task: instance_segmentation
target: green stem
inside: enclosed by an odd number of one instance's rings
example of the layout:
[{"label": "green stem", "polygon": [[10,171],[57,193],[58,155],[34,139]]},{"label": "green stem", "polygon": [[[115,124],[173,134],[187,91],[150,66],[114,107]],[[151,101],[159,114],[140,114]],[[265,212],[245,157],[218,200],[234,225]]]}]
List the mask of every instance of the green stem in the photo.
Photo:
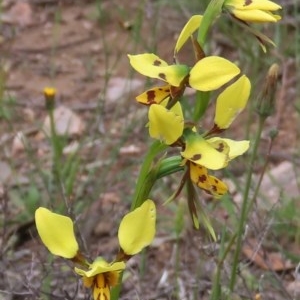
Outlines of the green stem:
[{"label": "green stem", "polygon": [[252,205],[248,203],[249,195],[251,184],[253,169],[254,163],[256,159],[258,147],[265,120],[265,117],[260,117],[259,120],[258,129],[255,138],[252,152],[249,163],[246,180],[245,187],[243,195],[243,200],[240,214],[240,218],[238,226],[237,237],[236,248],[234,253],[232,267],[230,283],[229,287],[231,292],[233,292],[235,285],[238,266],[239,262],[239,258],[242,246],[243,236],[248,215],[248,205]]},{"label": "green stem", "polygon": [[196,96],[195,107],[193,117],[194,122],[198,122],[201,119],[205,112],[209,103],[210,97],[210,92],[206,92],[198,91],[196,92]]},{"label": "green stem", "polygon": [[197,40],[201,46],[203,49],[205,44],[205,43],[209,30],[213,23],[220,14],[221,14],[223,5],[225,0],[212,0],[207,7],[203,16],[198,32]]},{"label": "green stem", "polygon": [[221,272],[223,269],[224,262],[227,256],[231,251],[233,245],[236,239],[236,234],[233,235],[230,240],[227,244],[226,248],[224,248],[225,245],[226,229],[224,226],[222,233],[220,247],[218,258],[217,269],[216,274],[214,278],[212,290],[212,293],[210,299],[212,300],[219,299],[221,290],[220,288],[221,286]]},{"label": "green stem", "polygon": [[[150,192],[156,180],[157,170],[153,166],[153,162],[156,156],[161,152],[167,148],[167,146],[158,141],[153,142],[148,151],[142,164],[139,174],[138,180],[136,184],[135,190],[131,207],[131,211],[138,207],[147,199]],[[123,273],[121,273],[119,279],[119,284],[111,289],[111,300],[118,300],[121,290]]]},{"label": "green stem", "polygon": [[221,238],[220,247],[218,258],[218,263],[216,267],[217,267],[216,273],[213,282],[212,291],[210,299],[220,299],[221,291],[221,283],[220,285],[221,277],[221,267],[223,264],[222,258],[224,254],[224,250],[226,233],[226,228],[224,227],[223,226]]},{"label": "green stem", "polygon": [[48,111],[50,120],[50,137],[52,146],[53,156],[53,172],[55,183],[59,185],[61,178],[60,174],[61,166],[60,162],[62,150],[60,138],[57,134],[55,125],[54,114],[54,108],[50,108]]},{"label": "green stem", "polygon": [[140,206],[147,198],[155,182],[155,179],[153,175],[154,170],[151,170],[152,165],[154,160],[158,153],[160,153],[168,147],[166,145],[158,141],[154,141],[146,155],[141,168],[135,190],[131,207],[131,211]]}]

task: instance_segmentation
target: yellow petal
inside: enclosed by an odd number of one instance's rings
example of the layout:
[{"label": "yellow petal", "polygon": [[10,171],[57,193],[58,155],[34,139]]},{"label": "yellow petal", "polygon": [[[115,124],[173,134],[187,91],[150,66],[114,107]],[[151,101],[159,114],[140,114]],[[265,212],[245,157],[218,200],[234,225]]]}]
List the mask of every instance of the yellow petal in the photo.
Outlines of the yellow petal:
[{"label": "yellow petal", "polygon": [[282,8],[281,6],[271,1],[267,0],[253,0],[249,1],[245,0],[228,0],[226,1],[225,2],[225,6],[229,5],[234,7],[238,9],[247,10],[257,10],[274,11],[278,10]]},{"label": "yellow petal", "polygon": [[180,103],[176,103],[170,111],[163,106],[158,104],[154,104],[150,106],[148,114],[149,120],[149,133],[151,137],[160,140],[166,144],[170,145],[177,141],[181,136],[183,132],[184,124],[184,120],[182,114]]},{"label": "yellow petal", "polygon": [[175,47],[175,53],[179,51],[186,42],[188,39],[200,26],[202,18],[202,15],[193,15],[186,24],[182,30],[177,40]]},{"label": "yellow petal", "polygon": [[[170,111],[174,113],[183,120],[184,119],[183,114],[182,108],[180,102],[176,102],[175,105],[173,105],[170,109]],[[164,99],[160,104],[162,106],[166,108],[169,103],[170,99],[171,98],[166,98],[168,99]]]},{"label": "yellow petal", "polygon": [[221,153],[223,153],[228,157],[230,150],[229,146],[225,141],[225,139],[220,138],[216,137],[215,138],[207,139],[206,140],[214,149]]},{"label": "yellow petal", "polygon": [[141,206],[137,208],[133,211],[124,216],[122,220],[119,228],[118,235],[120,246],[127,255],[134,255],[141,251],[142,249],[150,244],[154,238],[155,234],[156,212],[154,201],[147,199]]},{"label": "yellow petal", "polygon": [[81,276],[90,277],[92,277],[98,274],[100,274],[110,272],[120,271],[124,270],[126,266],[124,262],[118,262],[110,263],[106,262],[103,258],[99,257],[90,265],[89,270],[85,270],[75,267],[75,272]]},{"label": "yellow petal", "polygon": [[259,10],[247,10],[233,9],[232,12],[233,15],[237,18],[244,21],[253,22],[276,22],[282,18],[278,15],[272,14],[271,12]]},{"label": "yellow petal", "polygon": [[73,224],[72,220],[68,217],[54,213],[47,209],[42,207],[41,207],[36,210],[35,215],[35,219],[37,230],[42,241],[51,253],[62,257],[70,259],[75,257],[79,249],[78,244],[75,237],[74,231]]},{"label": "yellow petal", "polygon": [[216,170],[224,168],[227,164],[228,158],[226,154],[218,151],[202,137],[195,133],[191,133],[186,137],[186,141],[185,150],[180,154],[185,158],[199,165],[201,165],[209,169]]},{"label": "yellow petal", "polygon": [[208,172],[206,168],[200,165],[198,165],[194,163],[190,163],[190,177],[193,182],[200,188],[207,192],[208,194],[212,195],[216,198],[220,198],[222,196],[226,193],[227,193],[228,189],[225,183],[224,183],[216,177],[208,175]]},{"label": "yellow petal", "polygon": [[231,160],[243,154],[249,149],[250,143],[250,142],[245,140],[241,141],[237,141],[225,138],[221,138],[215,137],[207,140],[207,142],[212,143],[217,143],[222,141],[226,143],[228,146],[229,147],[228,160]]},{"label": "yellow petal", "polygon": [[164,61],[157,56],[153,54],[149,53],[134,55],[128,55],[130,62],[131,66],[138,72],[143,75],[153,78],[160,79],[170,84],[170,85],[178,87],[186,76],[187,76],[189,72],[189,68],[185,65],[169,65]]},{"label": "yellow petal", "polygon": [[158,104],[168,97],[169,95],[170,97],[170,86],[168,85],[164,85],[166,86],[155,87],[148,90],[136,97],[136,100],[140,103],[148,105],[156,103],[157,104]]},{"label": "yellow petal", "polygon": [[211,57],[206,57],[197,62],[190,72],[189,83],[191,87],[197,90],[204,91],[211,91],[217,89],[223,85],[228,82],[240,73],[240,69],[233,63],[223,58],[216,56],[209,56]]},{"label": "yellow petal", "polygon": [[250,93],[251,85],[249,80],[244,74],[235,82],[228,87],[218,96],[216,104],[216,109],[214,122],[220,129],[224,129],[228,128],[236,117],[245,107],[247,103]]}]

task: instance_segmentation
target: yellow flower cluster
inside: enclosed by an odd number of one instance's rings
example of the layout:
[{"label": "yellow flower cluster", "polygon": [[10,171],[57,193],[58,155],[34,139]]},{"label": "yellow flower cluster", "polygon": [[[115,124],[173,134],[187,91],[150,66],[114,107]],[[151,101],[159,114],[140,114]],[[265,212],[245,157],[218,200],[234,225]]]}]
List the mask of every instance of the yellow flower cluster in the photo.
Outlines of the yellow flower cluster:
[{"label": "yellow flower cluster", "polygon": [[[233,63],[228,60],[218,56],[207,56],[199,60],[191,67],[181,64],[169,64],[154,54],[150,53],[135,55],[129,55],[130,64],[137,71],[143,75],[163,81],[167,84],[149,89],[136,98],[138,102],[149,106],[148,116],[149,120],[149,133],[151,137],[173,147],[181,147],[182,165],[186,166],[189,171],[192,182],[215,197],[219,197],[227,192],[227,186],[220,180],[213,176],[208,175],[208,170],[218,170],[226,167],[229,161],[247,151],[250,141],[236,141],[212,136],[213,134],[221,132],[228,128],[235,118],[245,108],[250,92],[250,80],[244,75],[240,75],[240,69]],[[231,82],[219,95],[216,102],[216,108],[213,127],[208,132],[200,134],[190,122],[185,120],[180,100],[187,86],[196,90],[204,92],[216,90]],[[181,32],[177,41],[174,52],[175,56],[194,31],[198,29],[202,20],[202,15],[196,15],[191,18]]]}]

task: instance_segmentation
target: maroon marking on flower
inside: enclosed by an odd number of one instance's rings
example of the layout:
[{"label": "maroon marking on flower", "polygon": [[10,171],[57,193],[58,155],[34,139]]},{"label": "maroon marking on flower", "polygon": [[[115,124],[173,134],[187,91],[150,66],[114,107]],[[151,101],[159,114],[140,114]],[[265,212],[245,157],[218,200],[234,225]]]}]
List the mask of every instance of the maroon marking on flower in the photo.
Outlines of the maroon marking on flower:
[{"label": "maroon marking on flower", "polygon": [[161,65],[161,61],[157,60],[156,59],[153,63],[154,66],[160,66]]},{"label": "maroon marking on flower", "polygon": [[200,154],[196,154],[192,157],[191,158],[190,160],[195,160],[193,161],[201,159],[202,155]]},{"label": "maroon marking on flower", "polygon": [[244,6],[250,5],[252,2],[252,0],[245,0],[245,2]]},{"label": "maroon marking on flower", "polygon": [[217,151],[222,153],[223,152],[225,147],[224,143],[220,142],[218,146],[218,148],[216,148]]},{"label": "maroon marking on flower", "polygon": [[166,80],[166,75],[163,73],[159,73],[158,75],[161,79]]},{"label": "maroon marking on flower", "polygon": [[154,102],[155,98],[155,91],[151,90],[150,90],[146,92],[147,96],[147,102],[150,103]]},{"label": "maroon marking on flower", "polygon": [[168,93],[170,92],[170,89],[168,88],[163,89],[165,88],[160,88],[157,90]]},{"label": "maroon marking on flower", "polygon": [[201,175],[200,177],[199,175],[198,181],[202,183],[206,182],[207,180],[207,176],[205,175]]}]

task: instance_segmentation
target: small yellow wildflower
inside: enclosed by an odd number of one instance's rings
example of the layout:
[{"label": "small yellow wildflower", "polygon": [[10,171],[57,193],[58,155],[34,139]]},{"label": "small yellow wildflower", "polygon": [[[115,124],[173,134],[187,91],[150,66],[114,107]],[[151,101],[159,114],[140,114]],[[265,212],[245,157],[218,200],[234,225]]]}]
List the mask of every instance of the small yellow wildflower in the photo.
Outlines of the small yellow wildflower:
[{"label": "small yellow wildflower", "polygon": [[51,87],[45,87],[43,91],[44,91],[44,94],[46,98],[51,98],[55,96],[56,94],[56,89]]},{"label": "small yellow wildflower", "polygon": [[51,87],[45,87],[43,91],[44,93],[45,101],[45,105],[47,110],[53,110],[55,105],[55,101],[56,89]]}]

